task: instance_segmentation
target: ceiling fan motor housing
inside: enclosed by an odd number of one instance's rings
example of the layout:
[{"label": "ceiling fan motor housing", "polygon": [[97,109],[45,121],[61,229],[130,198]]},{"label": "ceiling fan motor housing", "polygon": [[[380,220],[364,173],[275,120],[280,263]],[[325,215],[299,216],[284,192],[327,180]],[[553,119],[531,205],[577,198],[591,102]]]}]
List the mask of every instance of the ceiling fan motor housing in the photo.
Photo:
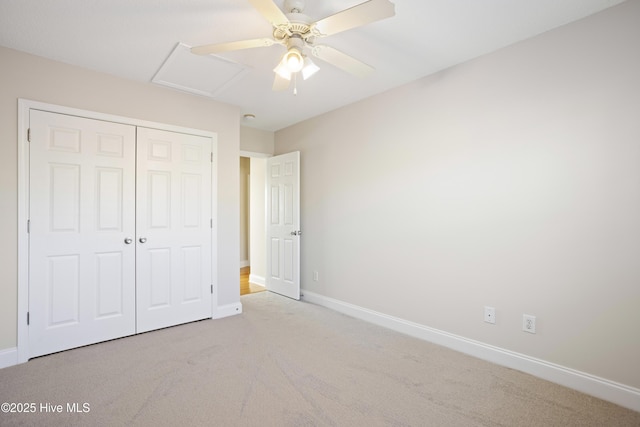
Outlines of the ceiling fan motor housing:
[{"label": "ceiling fan motor housing", "polygon": [[314,34],[312,33],[311,18],[301,13],[288,13],[287,17],[289,21],[288,25],[276,26],[274,29],[273,36],[276,41],[283,42],[292,37],[297,36],[308,43],[312,43]]}]

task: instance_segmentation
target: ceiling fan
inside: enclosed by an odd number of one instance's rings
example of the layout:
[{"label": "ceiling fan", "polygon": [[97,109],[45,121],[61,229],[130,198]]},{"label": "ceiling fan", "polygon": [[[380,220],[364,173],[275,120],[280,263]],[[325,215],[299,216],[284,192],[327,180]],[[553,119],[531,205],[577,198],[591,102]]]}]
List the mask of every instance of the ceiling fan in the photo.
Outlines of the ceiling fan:
[{"label": "ceiling fan", "polygon": [[351,74],[360,77],[364,77],[374,71],[372,67],[330,46],[315,44],[316,39],[332,35],[396,15],[394,5],[388,0],[369,0],[315,22],[303,13],[305,4],[304,0],[284,0],[284,12],[271,0],[249,0],[253,7],[273,25],[272,38],[262,38],[199,46],[190,49],[193,54],[204,55],[251,48],[266,47],[276,44],[284,45],[288,49],[274,70],[275,76],[273,87],[275,91],[287,89],[299,71],[304,81],[318,71],[319,67],[312,62],[307,53]]}]

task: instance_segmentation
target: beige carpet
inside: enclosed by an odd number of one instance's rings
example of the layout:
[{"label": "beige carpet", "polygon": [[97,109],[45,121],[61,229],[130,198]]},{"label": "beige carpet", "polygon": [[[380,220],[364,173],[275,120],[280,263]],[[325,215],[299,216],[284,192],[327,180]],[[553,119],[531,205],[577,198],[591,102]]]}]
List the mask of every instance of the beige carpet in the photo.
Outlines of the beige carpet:
[{"label": "beige carpet", "polygon": [[[37,413],[20,414],[0,413],[0,425],[173,426],[211,425],[224,426],[640,426],[640,414],[550,383],[363,322],[320,307],[265,292],[241,297],[245,313],[230,318],[198,322],[82,348],[36,359],[24,364],[0,370],[0,402],[36,403]],[[42,413],[40,405],[63,405],[63,413]],[[89,409],[87,413],[68,413],[67,403],[80,410]]]}]

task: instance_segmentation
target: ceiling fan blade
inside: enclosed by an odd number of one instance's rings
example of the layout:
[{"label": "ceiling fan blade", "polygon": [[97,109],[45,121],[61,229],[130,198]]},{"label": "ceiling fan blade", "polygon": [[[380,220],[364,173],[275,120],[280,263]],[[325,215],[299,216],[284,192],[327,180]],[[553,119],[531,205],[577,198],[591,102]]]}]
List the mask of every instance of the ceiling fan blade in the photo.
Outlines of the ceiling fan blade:
[{"label": "ceiling fan blade", "polygon": [[272,89],[274,91],[282,91],[288,89],[290,85],[291,81],[290,79],[287,79],[283,77],[277,73],[275,73],[275,77]]},{"label": "ceiling fan blade", "polygon": [[204,55],[251,48],[272,46],[275,43],[273,39],[267,38],[263,38],[257,39],[239,41],[217,44],[204,45],[191,48],[191,52],[198,55]]},{"label": "ceiling fan blade", "polygon": [[315,45],[312,50],[312,54],[316,57],[335,66],[349,73],[358,77],[363,78],[371,74],[376,69],[338,50],[329,46],[323,45]]},{"label": "ceiling fan blade", "polygon": [[395,5],[388,0],[370,0],[315,22],[314,29],[322,36],[332,35],[347,30],[361,26],[383,19],[390,17],[395,15]]},{"label": "ceiling fan blade", "polygon": [[289,20],[276,4],[271,0],[249,0],[253,7],[261,14],[275,27],[289,24]]}]

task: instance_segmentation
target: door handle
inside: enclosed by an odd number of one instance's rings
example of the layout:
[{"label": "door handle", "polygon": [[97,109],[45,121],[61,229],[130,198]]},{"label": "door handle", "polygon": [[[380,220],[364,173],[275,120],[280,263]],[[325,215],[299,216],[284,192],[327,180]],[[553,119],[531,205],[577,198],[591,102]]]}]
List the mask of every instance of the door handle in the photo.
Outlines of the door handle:
[{"label": "door handle", "polygon": [[143,237],[141,237],[140,239],[139,237],[139,242],[143,244],[147,241],[147,238]]},{"label": "door handle", "polygon": [[130,238],[125,238],[124,241],[125,244],[130,244],[134,241]]},{"label": "door handle", "polygon": [[290,233],[292,236],[301,235],[301,231],[299,230],[297,231],[293,231]]}]

